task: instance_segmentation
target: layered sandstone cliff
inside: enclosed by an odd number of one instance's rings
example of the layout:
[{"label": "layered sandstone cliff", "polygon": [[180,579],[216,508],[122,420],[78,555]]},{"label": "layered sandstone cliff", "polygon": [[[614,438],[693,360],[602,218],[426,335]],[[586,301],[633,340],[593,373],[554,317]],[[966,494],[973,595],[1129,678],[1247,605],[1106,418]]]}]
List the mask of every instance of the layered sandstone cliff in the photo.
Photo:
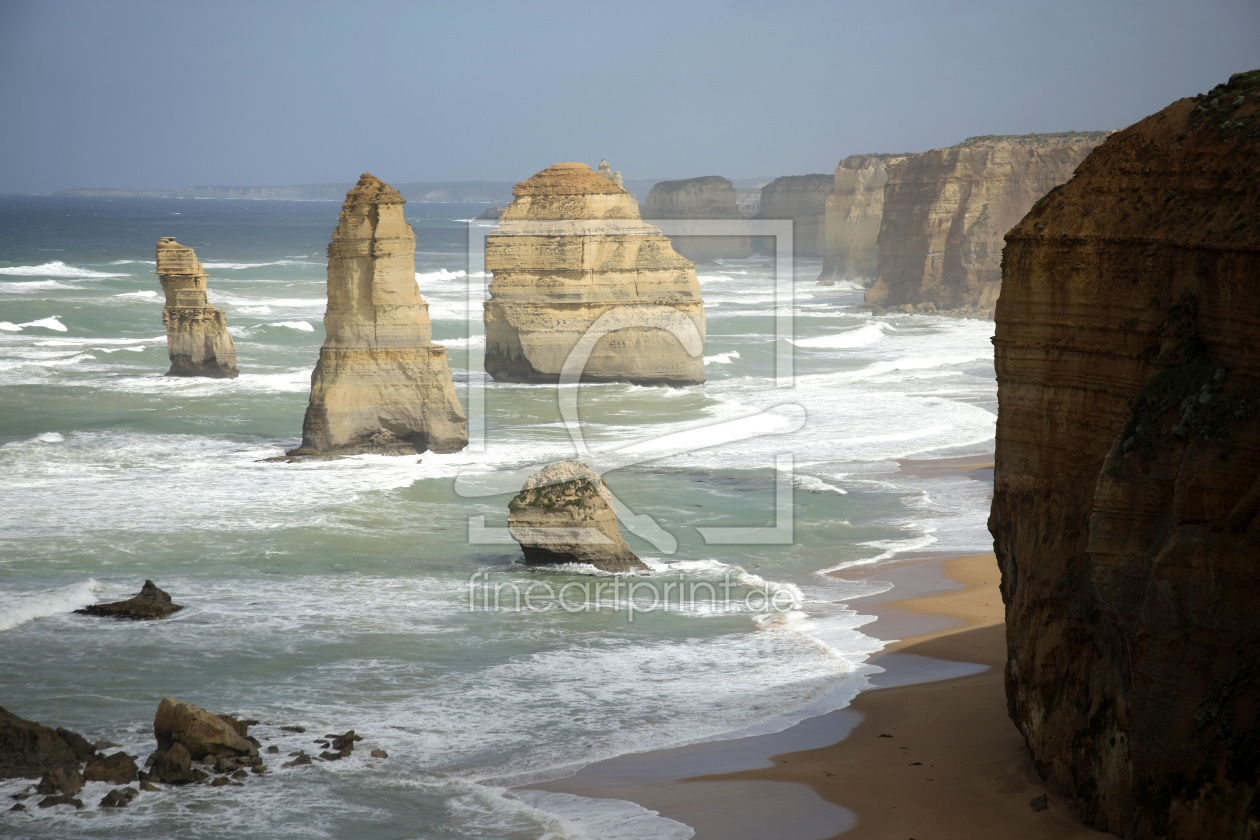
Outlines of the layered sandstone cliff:
[{"label": "layered sandstone cliff", "polygon": [[193,249],[179,244],[173,236],[158,239],[156,251],[157,272],[165,295],[163,321],[167,332],[168,352],[172,364],[168,376],[201,376],[217,378],[235,378],[238,374],[236,352],[222,311],[207,303],[207,276]]},{"label": "layered sandstone cliff", "polygon": [[644,570],[648,568],[631,550],[620,533],[611,495],[602,478],[580,461],[567,461],[548,466],[527,479],[520,492],[509,504],[508,530],[521,546],[527,565],[551,565],[573,563],[588,564],[604,571],[617,573]]},{"label": "layered sandstone cliff", "polygon": [[642,223],[634,196],[581,163],[560,163],[515,186],[513,202],[502,216],[500,228],[486,238],[486,269],[494,274],[484,312],[486,331],[485,368],[497,381],[558,382],[563,372],[582,374],[582,379],[682,386],[704,382],[703,348],[706,317],[693,264],[676,253],[657,227]]},{"label": "layered sandstone cliff", "polygon": [[[757,219],[790,219],[793,223],[793,252],[795,256],[820,257],[825,251],[825,212],[827,199],[834,187],[834,177],[830,175],[810,174],[777,178],[762,188]],[[767,253],[774,248],[774,239],[770,237],[758,237],[754,246]]]},{"label": "layered sandstone cliff", "polygon": [[878,237],[883,215],[885,185],[888,179],[888,164],[902,159],[906,155],[866,154],[846,157],[835,169],[832,191],[826,199],[824,215],[824,265],[818,281],[819,285],[833,285],[837,281],[873,281],[878,275]]},{"label": "layered sandstone cliff", "polygon": [[643,217],[652,220],[719,221],[725,223],[722,235],[708,235],[690,231],[685,223],[678,226],[678,232],[668,234],[676,252],[695,262],[712,262],[718,259],[745,258],[751,255],[751,240],[747,224],[737,205],[737,191],[728,179],[716,175],[680,180],[660,182],[653,186],[642,208]]},{"label": "layered sandstone cliff", "polygon": [[312,376],[311,396],[303,427],[303,443],[289,455],[405,454],[458,451],[467,444],[467,421],[455,393],[444,346],[432,343],[428,305],[422,299],[416,283],[414,263],[415,237],[403,214],[404,198],[395,190],[367,173],[347,195],[328,249],[326,338]]},{"label": "layered sandstone cliff", "polygon": [[995,344],[999,394],[995,492],[990,523],[1001,568],[1008,631],[1007,688],[1010,714],[1024,734],[1035,763],[1053,787],[1076,801],[1087,823],[1129,838],[1239,838],[1260,836],[1260,724],[1260,314],[1260,70],[1194,99],[1185,99],[1111,137],[1081,164],[1074,179],[1045,197],[1007,236],[1002,293],[997,303]]},{"label": "layered sandstone cliff", "polygon": [[926,308],[991,310],[1001,289],[1001,259],[1004,235],[1044,194],[1068,180],[1083,158],[1107,136],[1106,132],[1071,132],[1058,134],[974,137],[950,148],[933,150],[889,163],[881,226],[878,237],[878,277],[866,293],[866,303],[881,306],[922,306]]}]

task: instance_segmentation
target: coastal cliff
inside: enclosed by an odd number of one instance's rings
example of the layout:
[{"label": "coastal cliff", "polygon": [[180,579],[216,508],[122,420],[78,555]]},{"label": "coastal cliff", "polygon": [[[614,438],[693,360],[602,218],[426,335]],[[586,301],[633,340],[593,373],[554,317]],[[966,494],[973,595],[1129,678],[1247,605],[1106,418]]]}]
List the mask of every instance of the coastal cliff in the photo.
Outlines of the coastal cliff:
[{"label": "coastal cliff", "polygon": [[1025,215],[1037,200],[1069,179],[1078,164],[1107,136],[1107,132],[1069,132],[1057,134],[973,137],[951,147],[909,156],[888,165],[881,226],[878,236],[878,277],[864,297],[867,305],[991,311],[1001,289],[1001,262],[1004,234]]},{"label": "coastal cliff", "polygon": [[168,350],[171,366],[167,376],[198,376],[216,378],[235,378],[238,374],[235,348],[222,311],[207,303],[207,274],[192,248],[180,245],[173,237],[163,237],[157,242],[156,253],[157,272],[165,295],[165,305],[162,315],[167,334]]},{"label": "coastal cliff", "polygon": [[406,454],[460,451],[467,443],[467,421],[456,397],[444,347],[432,342],[428,306],[419,295],[414,268],[415,235],[403,217],[404,198],[395,190],[367,173],[347,195],[328,249],[326,338],[312,376],[311,395],[303,426],[303,441],[290,455]]},{"label": "coastal cliff", "polygon": [[[779,177],[762,187],[758,219],[789,219],[793,221],[793,251],[795,256],[820,257],[825,251],[825,212],[827,200],[833,189],[835,180],[833,175],[811,174]],[[759,237],[755,247],[763,251],[772,251],[774,240],[768,237]]]},{"label": "coastal cliff", "polygon": [[1043,198],[1007,236],[1002,292],[996,307],[996,366],[999,389],[995,490],[990,525],[1002,574],[1008,645],[1006,682],[1010,715],[1024,734],[1033,760],[1052,788],[1074,799],[1086,823],[1131,839],[1260,837],[1258,698],[1260,694],[1260,567],[1260,166],[1260,71],[1253,71],[1196,98],[1185,99],[1111,137],[1083,162],[1072,180]]},{"label": "coastal cliff", "polygon": [[906,155],[866,154],[848,156],[836,167],[832,190],[825,201],[823,247],[824,266],[818,281],[819,285],[833,285],[837,281],[873,281],[878,275],[878,238],[883,215],[885,185],[888,179],[888,164],[901,159]]},{"label": "coastal cliff", "polygon": [[744,217],[738,208],[737,192],[731,181],[720,176],[713,175],[689,179],[659,182],[653,186],[642,207],[643,218],[654,220],[718,220],[737,223],[741,232],[734,235],[709,236],[687,233],[684,225],[681,233],[669,235],[677,253],[695,262],[712,262],[717,259],[745,258],[751,255],[751,241]]},{"label": "coastal cliff", "polygon": [[575,348],[580,352],[570,364],[586,361],[575,369],[584,379],[679,386],[704,382],[705,313],[693,264],[677,254],[658,228],[642,222],[632,194],[582,163],[559,163],[516,185],[513,201],[501,218],[500,228],[486,237],[486,269],[494,273],[484,311],[486,330],[485,370],[498,381],[557,382]]}]

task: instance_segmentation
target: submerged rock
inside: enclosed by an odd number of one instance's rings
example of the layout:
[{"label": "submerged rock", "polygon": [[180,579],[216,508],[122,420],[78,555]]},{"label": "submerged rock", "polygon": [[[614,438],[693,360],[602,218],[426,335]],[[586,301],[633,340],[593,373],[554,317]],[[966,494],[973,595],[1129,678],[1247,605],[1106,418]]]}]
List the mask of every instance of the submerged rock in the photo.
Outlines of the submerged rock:
[{"label": "submerged rock", "polygon": [[1001,573],[1007,624],[1006,683],[1009,713],[1024,734],[1032,759],[1053,790],[1073,800],[1087,823],[1130,839],[1260,837],[1260,611],[1260,193],[1260,71],[1252,71],[1193,99],[1184,99],[1110,137],[1081,163],[1074,178],[1048,195],[1008,234],[994,343],[998,390],[995,486],[990,524]]},{"label": "submerged rock", "polygon": [[516,185],[512,204],[504,214],[499,229],[486,237],[486,267],[493,275],[484,309],[486,332],[485,370],[499,382],[556,382],[587,331],[590,346],[574,357],[572,372],[587,380],[682,386],[704,382],[705,314],[693,263],[678,255],[659,229],[642,222],[634,196],[583,163],[559,163]]},{"label": "submerged rock", "polygon": [[160,702],[154,721],[154,733],[160,750],[168,750],[175,746],[181,746],[186,749],[191,759],[199,760],[208,757],[257,756],[257,748],[237,731],[233,725],[202,708],[167,697]]},{"label": "submerged rock", "polygon": [[616,573],[648,569],[631,550],[620,533],[610,494],[603,480],[580,461],[567,461],[551,465],[528,478],[521,491],[509,504],[508,528],[513,538],[521,545],[526,563],[531,565],[588,564],[604,571]]},{"label": "submerged rock", "polygon": [[37,779],[52,771],[62,768],[73,768],[77,773],[79,761],[73,748],[53,729],[20,717],[0,707],[0,778],[26,778]]},{"label": "submerged rock", "polygon": [[326,338],[315,367],[301,446],[286,454],[293,456],[347,455],[367,453],[393,455],[457,451],[467,446],[467,421],[455,392],[444,346],[432,342],[428,306],[418,291],[414,265],[415,235],[403,216],[404,201],[399,192],[366,173],[346,197],[328,250]]},{"label": "submerged rock", "polygon": [[174,237],[162,237],[157,244],[157,272],[167,301],[163,311],[163,321],[167,332],[168,350],[172,365],[167,376],[201,376],[217,378],[235,378],[238,374],[235,348],[222,311],[207,304],[207,276],[193,249],[179,244]]},{"label": "submerged rock", "polygon": [[136,596],[123,601],[92,605],[75,611],[80,614],[135,620],[146,620],[162,618],[184,608],[182,605],[174,604],[169,594],[159,588],[150,580],[146,580],[141,590]]}]

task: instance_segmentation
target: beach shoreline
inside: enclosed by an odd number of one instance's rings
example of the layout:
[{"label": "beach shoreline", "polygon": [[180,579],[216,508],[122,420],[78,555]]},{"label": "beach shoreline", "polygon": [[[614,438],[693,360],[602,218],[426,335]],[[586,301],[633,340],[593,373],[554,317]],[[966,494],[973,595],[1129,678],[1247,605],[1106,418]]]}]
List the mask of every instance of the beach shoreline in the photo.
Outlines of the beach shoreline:
[{"label": "beach shoreline", "polygon": [[[590,797],[626,799],[693,827],[696,840],[735,840],[771,837],[781,840],[924,838],[1066,838],[1070,840],[1111,837],[1081,825],[1070,802],[1046,790],[1037,776],[1019,732],[1007,716],[1003,680],[1005,656],[1004,610],[998,586],[1000,574],[993,554],[919,553],[874,566],[849,568],[832,574],[849,579],[874,579],[893,584],[887,591],[852,602],[849,607],[876,618],[861,630],[888,643],[867,662],[882,669],[848,706],[805,720],[780,732],[627,755],[589,765],[568,777],[526,787]],[[900,461],[901,474],[922,477],[963,472],[980,481],[992,481],[992,458],[972,457]],[[1032,803],[1044,795],[1046,808],[1035,810]]]}]

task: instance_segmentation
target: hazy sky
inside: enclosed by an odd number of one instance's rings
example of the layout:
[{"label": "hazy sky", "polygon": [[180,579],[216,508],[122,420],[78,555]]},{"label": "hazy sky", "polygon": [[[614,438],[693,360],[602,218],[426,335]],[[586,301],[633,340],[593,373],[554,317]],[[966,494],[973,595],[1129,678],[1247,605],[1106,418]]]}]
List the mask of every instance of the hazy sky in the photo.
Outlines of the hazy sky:
[{"label": "hazy sky", "polygon": [[608,159],[630,179],[721,174],[731,178],[827,172],[846,154],[945,147],[973,135],[1121,128],[1185,96],[1205,91],[1232,73],[1260,67],[1260,0],[916,2],[742,2],[738,0],[647,2],[239,2],[0,0],[0,192],[39,192],[78,187],[167,188],[194,185],[270,185],[352,181],[366,169],[389,181],[480,179],[518,181],[557,161]]}]

